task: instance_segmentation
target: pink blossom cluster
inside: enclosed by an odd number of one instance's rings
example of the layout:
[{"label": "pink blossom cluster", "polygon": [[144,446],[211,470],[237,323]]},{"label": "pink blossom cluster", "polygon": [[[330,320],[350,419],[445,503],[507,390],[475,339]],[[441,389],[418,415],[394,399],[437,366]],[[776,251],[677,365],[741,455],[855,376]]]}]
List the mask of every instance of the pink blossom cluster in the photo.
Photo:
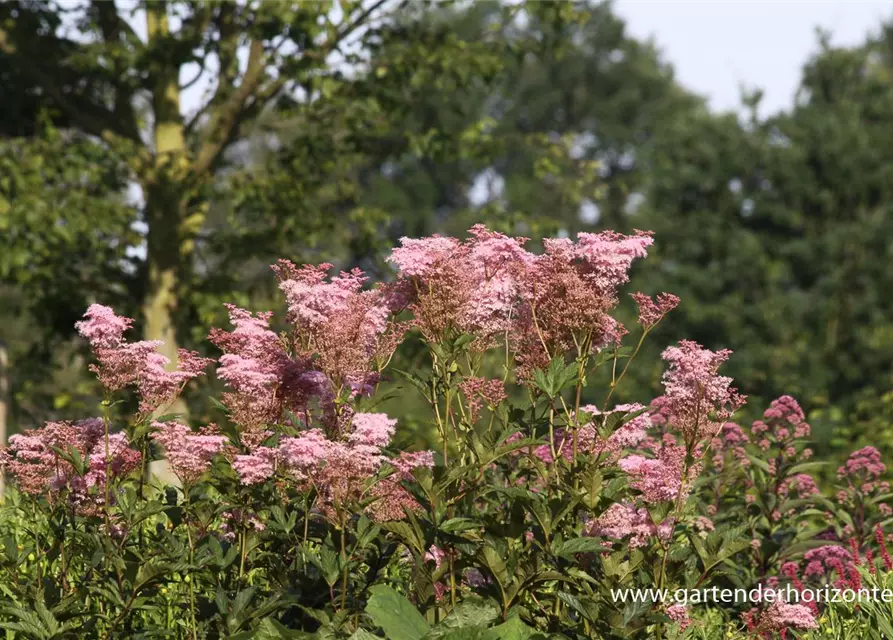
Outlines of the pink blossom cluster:
[{"label": "pink blossom cluster", "polygon": [[[126,435],[122,433],[110,434],[106,443],[103,420],[96,418],[75,422],[49,422],[41,428],[10,436],[8,446],[0,450],[0,467],[14,478],[20,490],[28,494],[53,496],[66,489],[69,499],[77,505],[86,508],[102,504],[105,499],[105,488],[109,481],[126,476],[140,465],[140,452],[131,449]],[[74,451],[85,465],[83,476],[66,458]]]},{"label": "pink blossom cluster", "polygon": [[484,404],[488,407],[494,408],[507,398],[503,381],[498,379],[488,379],[480,377],[470,377],[462,381],[459,386],[466,398],[469,412],[468,418],[470,423],[476,422],[481,409]]},{"label": "pink blossom cluster", "polygon": [[600,517],[589,521],[584,534],[595,537],[605,537],[620,540],[629,539],[629,548],[636,548],[646,546],[655,538],[666,540],[671,536],[675,526],[673,520],[669,518],[657,525],[653,522],[647,509],[624,502],[613,503]]},{"label": "pink blossom cluster", "polygon": [[689,613],[685,605],[681,604],[674,604],[666,608],[666,615],[673,621],[679,624],[680,630],[683,633],[692,623]]},{"label": "pink blossom cluster", "polygon": [[729,458],[736,465],[740,467],[746,467],[750,465],[746,447],[750,440],[746,433],[735,422],[726,422],[721,428],[719,434],[712,440],[711,449],[713,453],[712,464],[717,471],[722,471]]},{"label": "pink blossom cluster", "polygon": [[223,394],[222,399],[229,410],[231,419],[240,426],[243,443],[250,447],[258,445],[267,437],[267,425],[278,423],[286,408],[299,415],[306,411],[309,398],[316,396],[332,396],[321,373],[309,370],[308,362],[290,357],[276,333],[270,329],[269,324],[272,314],[268,312],[255,314],[232,305],[226,305],[234,330],[229,332],[214,328],[208,338],[225,353],[218,360],[217,376],[226,383],[230,391]]},{"label": "pink blossom cluster", "polygon": [[849,534],[857,534],[860,539],[868,537],[865,528],[866,507],[862,505],[874,505],[881,516],[888,517],[893,511],[886,502],[881,502],[883,496],[890,492],[890,482],[882,479],[886,473],[887,467],[881,460],[881,454],[875,447],[867,446],[852,453],[843,465],[837,471],[838,479],[845,483],[836,496],[839,503],[858,515],[853,521],[859,531],[852,531],[852,525],[847,524]]},{"label": "pink blossom cluster", "polygon": [[467,333],[477,335],[479,347],[486,347],[493,336],[509,330],[515,316],[525,282],[525,271],[534,257],[523,249],[527,238],[513,238],[488,230],[482,225],[476,225],[469,230],[470,238],[464,242],[439,236],[418,239],[402,238],[400,247],[394,249],[387,260],[396,267],[401,282],[405,283],[415,324],[429,340],[439,342],[453,335]]},{"label": "pink blossom cluster", "polygon": [[93,304],[88,308],[83,320],[76,323],[76,328],[90,343],[99,365],[90,365],[105,388],[111,393],[132,385],[136,386],[140,400],[140,412],[150,413],[175,399],[187,382],[201,374],[211,361],[191,351],[181,349],[178,353],[178,369],[169,371],[170,360],[156,350],[163,344],[158,341],[142,341],[129,343],[124,340],[123,334],[132,324],[133,320],[115,315],[112,309],[103,305]]},{"label": "pink blossom cluster", "polygon": [[210,424],[194,433],[188,426],[176,421],[163,422],[153,421],[152,426],[155,430],[151,436],[154,441],[163,447],[167,458],[174,472],[185,485],[194,482],[209,468],[214,457],[222,452],[229,441],[225,436],[220,435],[216,425]]},{"label": "pink blossom cluster", "polygon": [[657,324],[664,316],[678,306],[680,300],[677,296],[667,293],[661,293],[657,295],[656,301],[650,297],[640,292],[630,294],[635,301],[638,307],[638,321],[644,328],[650,328]]},{"label": "pink blossom cluster", "polygon": [[274,475],[280,455],[276,448],[260,446],[255,446],[250,454],[239,454],[234,456],[231,463],[233,468],[238,475],[242,484],[247,485],[261,484],[269,479]]},{"label": "pink blossom cluster", "polygon": [[629,269],[636,258],[644,258],[653,241],[649,233],[641,232],[628,236],[608,231],[597,234],[580,233],[576,243],[568,239],[549,239],[544,241],[544,253],[535,257],[525,273],[524,299],[511,335],[517,354],[517,373],[523,380],[535,368],[545,368],[553,357],[575,349],[595,351],[608,345],[618,344],[627,330],[608,314],[618,305],[617,292],[619,286],[627,282]]},{"label": "pink blossom cluster", "polygon": [[668,347],[662,356],[669,366],[663,377],[665,392],[663,396],[652,403],[659,409],[654,415],[682,434],[687,445],[693,446],[706,438],[712,439],[719,431],[725,421],[744,403],[745,399],[731,386],[732,378],[719,375],[718,370],[731,354],[730,350],[710,351],[691,341],[682,340],[677,347]]},{"label": "pink blossom cluster", "polygon": [[[282,438],[277,447],[256,446],[247,454],[234,455],[232,465],[242,483],[248,485],[265,482],[279,472],[289,477],[300,486],[313,487],[317,493],[317,507],[329,517],[337,517],[336,507],[346,507],[372,501],[365,507],[370,515],[378,521],[402,519],[405,515],[404,510],[418,510],[418,504],[402,483],[414,480],[412,470],[421,467],[432,467],[434,463],[432,452],[404,452],[390,460],[383,451],[390,443],[397,421],[381,413],[355,413],[351,416],[349,428],[342,439],[330,439],[321,429],[308,429],[293,437]],[[389,463],[396,472],[369,486],[369,482],[379,473],[385,463]]]},{"label": "pink blossom cluster", "polygon": [[813,477],[808,474],[800,473],[787,478],[779,485],[778,494],[782,499],[804,499],[819,494],[820,491]]},{"label": "pink blossom cluster", "polygon": [[[579,234],[577,242],[566,239],[549,239],[544,242],[544,253],[537,255],[524,250],[525,238],[512,238],[477,225],[470,229],[470,238],[464,242],[437,236],[420,239],[404,238],[388,259],[397,269],[401,282],[407,283],[415,324],[430,341],[439,342],[453,335],[471,333],[477,337],[476,346],[486,349],[494,336],[506,334],[513,344],[522,378],[534,368],[547,366],[552,357],[584,344],[587,348],[596,349],[609,342],[616,342],[625,331],[607,314],[617,303],[617,288],[628,280],[628,272],[634,259],[644,257],[652,241],[650,234],[639,232],[632,237],[611,232]],[[668,312],[670,298],[658,302]]]},{"label": "pink blossom cluster", "polygon": [[675,500],[680,494],[690,490],[689,482],[700,472],[699,465],[694,465],[686,471],[685,466],[686,448],[678,443],[667,433],[663,441],[652,450],[654,457],[648,458],[638,454],[625,457],[619,460],[618,465],[630,478],[630,486],[641,494],[641,498],[647,503],[655,503]]},{"label": "pink blossom cluster", "polygon": [[808,606],[801,604],[793,604],[780,601],[774,601],[761,611],[754,609],[744,613],[743,617],[750,632],[772,638],[776,632],[785,633],[789,630],[810,630],[819,628],[814,613]]},{"label": "pink blossom cluster", "polygon": [[305,357],[316,356],[317,365],[337,389],[348,388],[354,393],[369,395],[378,379],[377,367],[389,359],[401,340],[405,329],[405,324],[393,321],[392,317],[406,305],[406,298],[400,286],[383,285],[371,290],[362,290],[367,278],[358,268],[327,280],[330,264],[297,266],[286,260],[281,260],[273,268],[280,282],[279,286],[285,295],[289,310],[288,319],[294,326],[295,351]]},{"label": "pink blossom cluster", "polygon": [[844,547],[835,545],[827,545],[812,549],[806,552],[804,559],[806,563],[805,577],[818,577],[823,576],[836,569],[843,563],[844,567],[851,565],[853,561],[852,553]]},{"label": "pink blossom cluster", "polygon": [[[790,396],[784,395],[771,402],[769,408],[764,411],[763,420],[757,420],[752,424],[751,432],[760,449],[766,452],[773,450],[778,450],[778,461],[793,461],[800,457],[804,459],[811,457],[812,451],[808,449],[803,449],[800,441],[810,435],[811,429],[798,402]],[[770,465],[773,470],[776,462],[774,459]]]},{"label": "pink blossom cluster", "polygon": [[839,478],[845,478],[855,481],[856,479],[866,482],[873,482],[886,473],[886,466],[881,460],[881,454],[875,447],[867,446],[851,454],[844,465],[839,468],[837,473]]}]

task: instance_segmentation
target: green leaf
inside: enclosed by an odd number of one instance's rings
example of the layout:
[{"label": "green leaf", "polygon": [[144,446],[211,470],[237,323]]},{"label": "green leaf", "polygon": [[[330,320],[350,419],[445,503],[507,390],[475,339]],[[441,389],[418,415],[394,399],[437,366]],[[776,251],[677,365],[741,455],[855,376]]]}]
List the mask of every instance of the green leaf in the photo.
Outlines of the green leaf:
[{"label": "green leaf", "polygon": [[499,617],[499,612],[496,606],[482,599],[475,597],[469,597],[460,602],[432,632],[428,637],[434,637],[436,631],[472,627],[486,627],[495,621]]},{"label": "green leaf", "polygon": [[368,602],[365,610],[376,625],[382,629],[389,640],[417,640],[425,636],[431,629],[422,616],[405,597],[386,585],[375,585],[370,590],[372,595]]},{"label": "green leaf", "polygon": [[554,555],[565,558],[573,558],[574,555],[581,553],[598,553],[612,550],[612,548],[604,545],[599,539],[591,537],[581,537],[579,538],[573,538],[551,546],[551,550]]},{"label": "green leaf", "polygon": [[397,369],[392,369],[397,373],[403,377],[413,385],[416,389],[420,391],[425,398],[428,400],[431,389],[430,384],[414,373],[408,371]]},{"label": "green leaf", "polygon": [[457,518],[452,518],[444,522],[440,526],[440,530],[447,533],[452,533],[464,531],[472,529],[478,529],[482,526],[480,523],[469,518],[459,517]]},{"label": "green leaf", "polygon": [[787,473],[788,476],[804,473],[810,473],[815,471],[819,471],[825,468],[830,464],[826,461],[813,461],[809,462],[804,462],[793,466]]},{"label": "green leaf", "polygon": [[493,627],[492,630],[496,635],[499,640],[546,640],[546,637],[524,623],[519,618],[515,616],[499,626]]},{"label": "green leaf", "polygon": [[261,622],[253,636],[253,640],[310,640],[318,637],[316,635],[296,630],[289,629],[277,621],[271,618],[265,618]]},{"label": "green leaf", "polygon": [[497,581],[504,587],[509,581],[510,577],[504,560],[501,553],[491,546],[486,546],[481,550],[483,562],[494,576]]}]

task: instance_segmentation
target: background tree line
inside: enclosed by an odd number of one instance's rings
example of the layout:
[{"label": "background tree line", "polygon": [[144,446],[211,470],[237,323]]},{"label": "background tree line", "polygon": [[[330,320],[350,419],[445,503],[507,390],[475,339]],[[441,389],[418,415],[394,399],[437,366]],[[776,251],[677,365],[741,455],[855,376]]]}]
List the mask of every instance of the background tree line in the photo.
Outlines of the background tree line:
[{"label": "background tree line", "polygon": [[[655,229],[655,256],[638,267],[634,284],[649,294],[668,289],[684,299],[652,344],[690,337],[711,348],[734,348],[728,371],[759,408],[781,392],[798,396],[811,416],[820,450],[865,437],[893,446],[893,299],[893,31],[883,25],[858,48],[834,48],[820,37],[815,55],[805,63],[795,107],[767,118],[757,116],[758,93],[745,97],[749,115],[715,113],[680,84],[654,44],[630,38],[609,3],[376,2],[29,2],[0,3],[0,337],[11,346],[13,424],[20,429],[54,417],[78,417],[95,411],[96,389],[82,371],[85,351],[73,337],[73,323],[91,301],[101,302],[138,319],[138,331],[148,339],[204,350],[208,327],[225,323],[222,302],[267,309],[280,306],[268,266],[278,258],[356,266],[390,278],[381,256],[400,236],[462,231],[478,220],[502,231],[531,237],[600,229]],[[629,397],[648,398],[661,369],[651,352],[653,367],[626,389]],[[199,387],[190,395],[195,420],[212,415]],[[404,400],[388,409],[394,416],[413,421],[413,404]]]}]

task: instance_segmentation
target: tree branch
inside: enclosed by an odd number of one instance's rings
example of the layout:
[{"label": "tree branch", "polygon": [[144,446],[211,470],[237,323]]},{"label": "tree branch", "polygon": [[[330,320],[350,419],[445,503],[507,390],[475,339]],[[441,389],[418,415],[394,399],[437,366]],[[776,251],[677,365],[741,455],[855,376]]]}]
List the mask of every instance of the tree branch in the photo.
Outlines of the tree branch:
[{"label": "tree branch", "polygon": [[249,56],[246,70],[240,84],[225,102],[212,111],[207,137],[200,147],[193,168],[194,175],[201,176],[211,168],[224,149],[239,118],[241,112],[250,98],[254,95],[264,76],[266,60],[263,43],[259,40],[252,40],[249,47]]}]

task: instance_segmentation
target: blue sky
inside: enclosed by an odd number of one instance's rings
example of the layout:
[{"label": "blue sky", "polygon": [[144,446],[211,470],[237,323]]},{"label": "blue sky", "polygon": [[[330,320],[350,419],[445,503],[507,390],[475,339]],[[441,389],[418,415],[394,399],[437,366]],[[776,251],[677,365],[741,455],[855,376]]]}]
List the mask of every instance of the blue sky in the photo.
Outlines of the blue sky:
[{"label": "blue sky", "polygon": [[861,43],[869,32],[877,30],[882,21],[893,18],[893,0],[616,0],[615,11],[627,21],[629,35],[643,39],[652,38],[676,70],[677,78],[683,85],[708,98],[712,108],[719,110],[736,109],[740,104],[740,86],[759,87],[765,91],[761,112],[765,115],[790,106],[799,81],[801,66],[817,48],[816,26],[831,31],[833,45],[855,45]]}]

